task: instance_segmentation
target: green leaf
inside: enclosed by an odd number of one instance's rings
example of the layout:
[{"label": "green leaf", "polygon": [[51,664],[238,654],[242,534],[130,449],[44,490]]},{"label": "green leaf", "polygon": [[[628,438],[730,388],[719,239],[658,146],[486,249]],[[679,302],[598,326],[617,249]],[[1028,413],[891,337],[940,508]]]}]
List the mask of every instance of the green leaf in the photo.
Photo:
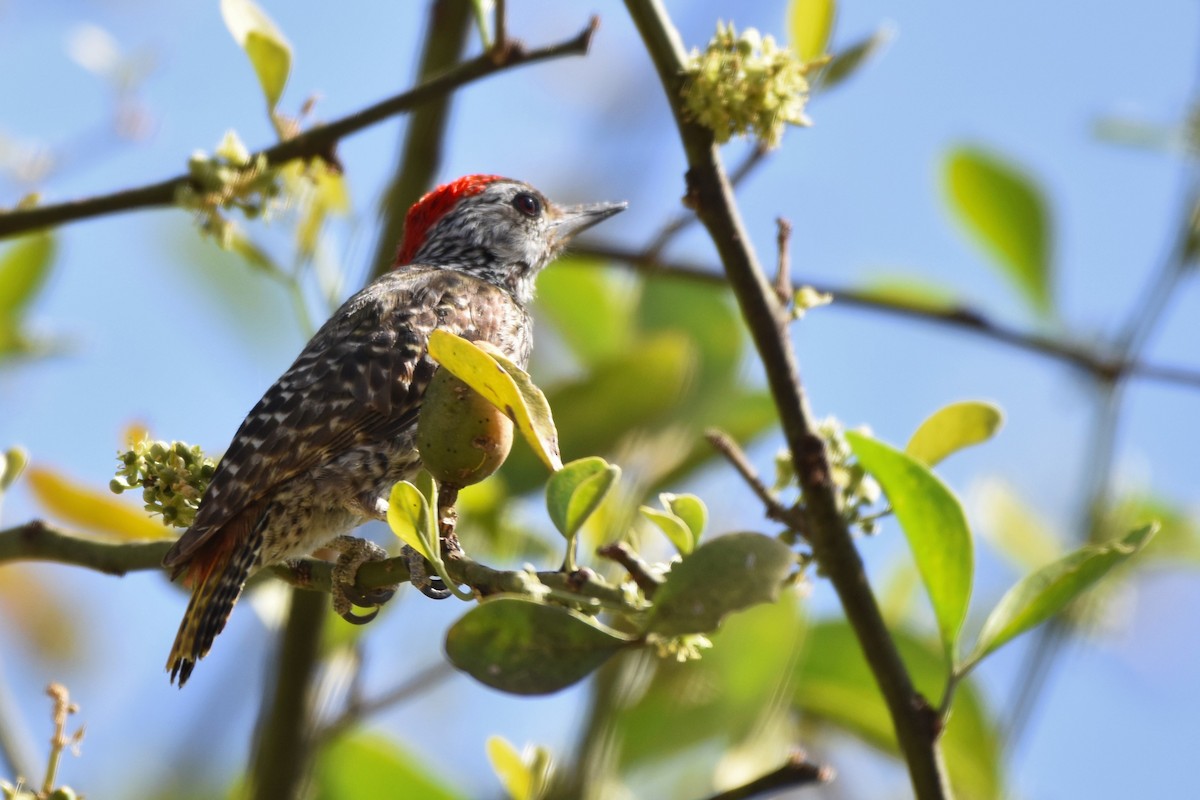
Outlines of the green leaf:
[{"label": "green leaf", "polygon": [[990,403],[978,401],[961,401],[941,408],[921,423],[906,446],[905,453],[931,467],[939,463],[954,452],[982,442],[994,436],[1003,423],[1003,413],[999,407]]},{"label": "green leaf", "polygon": [[502,736],[494,735],[487,738],[486,751],[493,770],[511,800],[532,800],[533,777],[529,768],[515,747]]},{"label": "green leaf", "polygon": [[433,542],[438,541],[436,536],[431,537],[429,533],[433,520],[433,513],[425,496],[414,484],[407,481],[400,481],[393,486],[389,498],[387,521],[394,534],[432,563],[435,559]]},{"label": "green leaf", "polygon": [[290,73],[291,57],[291,46],[272,20],[253,0],[221,0],[221,12],[226,25],[236,42],[243,48],[250,60],[266,98],[269,111],[273,112],[282,94]]},{"label": "green leaf", "polygon": [[[1001,555],[1024,572],[1038,569],[1064,555],[1063,547],[1048,522],[1022,500],[1011,486],[999,480],[991,479],[982,482],[973,492],[981,520],[981,531],[987,541]],[[1125,526],[1124,531],[1133,526]]]},{"label": "green leaf", "polygon": [[791,0],[788,9],[788,27],[793,49],[802,63],[812,62],[826,54],[836,15],[837,7],[836,0]]},{"label": "green leaf", "polygon": [[568,257],[558,261],[538,277],[537,312],[539,320],[544,317],[550,322],[575,357],[585,366],[594,366],[628,352],[632,331],[632,310],[628,292],[618,289],[609,270],[592,261]]},{"label": "green leaf", "polygon": [[984,623],[974,653],[967,659],[964,670],[974,666],[977,662],[1009,641],[1046,621],[1091,587],[1112,569],[1139,552],[1155,534],[1158,525],[1151,524],[1130,533],[1121,539],[1100,545],[1088,545],[1028,575],[1011,588],[1000,601]]},{"label": "green leaf", "polygon": [[899,274],[886,274],[872,277],[858,290],[858,294],[866,299],[878,301],[894,307],[939,313],[951,312],[960,307],[961,303],[958,297],[944,285],[933,282],[923,277]]},{"label": "green leaf", "polygon": [[335,738],[321,750],[316,759],[313,781],[316,800],[346,800],[350,798],[380,798],[397,796],[398,787],[402,787],[404,796],[432,800],[464,800],[467,796],[451,789],[429,772],[427,762],[405,751],[388,738],[377,734],[355,732]]},{"label": "green leaf", "polygon": [[822,92],[836,87],[855,74],[868,62],[882,52],[895,36],[895,27],[890,24],[884,24],[869,36],[833,54],[832,59],[820,74],[818,87]]},{"label": "green leaf", "polygon": [[[687,349],[684,363],[691,367],[687,373],[694,381],[684,399],[692,403],[705,403],[714,394],[727,391],[736,380],[738,367],[743,355],[746,329],[725,285],[711,285],[664,276],[651,276],[645,280],[636,310],[637,327],[647,338],[636,347],[662,346],[660,342],[683,337]],[[676,407],[680,405],[680,391],[673,399]],[[626,390],[639,384],[627,383]]]},{"label": "green leaf", "polygon": [[485,350],[479,345],[442,329],[436,329],[429,335],[428,348],[431,357],[504,413],[511,419],[539,457],[553,472],[563,467],[559,453],[557,434],[550,407],[543,393],[529,378],[528,374],[493,348]]},{"label": "green leaf", "polygon": [[700,498],[693,494],[684,494],[662,493],[659,497],[664,507],[686,524],[694,545],[699,542],[707,525],[708,513],[707,506]]},{"label": "green leaf", "polygon": [[1052,310],[1050,263],[1050,224],[1045,201],[1036,185],[1015,166],[996,156],[972,147],[959,147],[948,152],[943,167],[943,177],[951,208],[968,231],[997,261],[1003,272],[1040,316],[1048,316]]},{"label": "green leaf", "polygon": [[923,583],[933,606],[948,664],[953,665],[957,659],[957,643],[968,608],[973,578],[973,546],[970,531],[960,503],[951,491],[921,462],[881,442],[854,431],[847,431],[845,435],[859,462],[881,485],[907,538]]},{"label": "green leaf", "polygon": [[[844,621],[825,621],[812,625],[807,634],[801,658],[796,663],[794,703],[810,719],[822,720],[888,753],[899,754],[890,715],[851,626]],[[940,743],[951,782],[958,796],[974,798],[1004,798],[1000,729],[972,680],[968,678],[958,683],[948,723]],[[901,627],[890,631],[917,690],[926,697],[938,697],[945,684],[945,662],[939,646]]]},{"label": "green leaf", "polygon": [[0,260],[0,327],[14,327],[21,314],[45,283],[54,257],[56,247],[54,238],[49,233],[39,232],[19,239],[6,250]]},{"label": "green leaf", "polygon": [[559,606],[535,602],[522,597],[500,595],[487,599],[456,622],[448,631],[445,644],[447,656],[454,665],[486,685],[512,694],[533,695],[556,692],[584,678],[615,653],[630,643],[629,639],[582,614]]},{"label": "green leaf", "polygon": [[666,636],[709,632],[717,629],[726,615],[760,603],[774,602],[795,563],[794,555],[788,547],[777,540],[760,534],[747,532],[727,535],[711,540],[688,555],[667,574],[665,583],[658,589],[646,629]]},{"label": "green leaf", "polygon": [[573,537],[606,497],[620,475],[620,467],[608,464],[604,459],[592,456],[568,463],[550,477],[546,487],[546,498],[549,515],[561,534],[569,540]]},{"label": "green leaf", "polygon": [[687,556],[695,549],[696,541],[686,522],[680,517],[668,510],[665,511],[642,505],[639,510],[642,514],[657,525],[667,538],[677,549],[681,555]]}]

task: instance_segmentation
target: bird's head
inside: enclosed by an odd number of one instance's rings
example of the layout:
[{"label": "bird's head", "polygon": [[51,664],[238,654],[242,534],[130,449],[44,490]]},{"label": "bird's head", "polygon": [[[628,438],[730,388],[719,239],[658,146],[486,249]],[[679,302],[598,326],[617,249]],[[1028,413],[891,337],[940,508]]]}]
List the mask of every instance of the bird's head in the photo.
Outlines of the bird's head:
[{"label": "bird's head", "polygon": [[601,203],[568,207],[556,206],[529,184],[493,175],[469,175],[434,189],[414,204],[407,214],[404,237],[395,265],[424,264],[466,272],[507,289],[522,305],[532,300],[535,275],[553,259],[573,235],[625,209],[626,203]]}]

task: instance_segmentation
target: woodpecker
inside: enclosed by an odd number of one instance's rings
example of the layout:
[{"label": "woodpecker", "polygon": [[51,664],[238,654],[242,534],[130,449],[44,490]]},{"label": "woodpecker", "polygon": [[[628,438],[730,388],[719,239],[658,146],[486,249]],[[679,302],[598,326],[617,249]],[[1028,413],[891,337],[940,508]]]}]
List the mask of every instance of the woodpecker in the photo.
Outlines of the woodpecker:
[{"label": "woodpecker", "polygon": [[531,303],[536,275],[555,257],[571,236],[625,209],[625,202],[557,207],[529,184],[493,175],[469,175],[432,190],[409,210],[394,269],[345,301],[247,415],[222,458],[196,512],[195,522],[168,551],[163,563],[175,579],[185,574],[193,593],[165,666],[182,687],[224,626],[251,572],[329,547],[342,551],[335,571],[334,607],[354,622],[344,590],[365,558],[382,556],[379,548],[345,534],[368,520],[385,518],[390,487],[421,469],[414,442],[421,399],[437,365],[427,355],[427,338],[435,327],[498,347],[509,359],[524,367],[532,349]]}]

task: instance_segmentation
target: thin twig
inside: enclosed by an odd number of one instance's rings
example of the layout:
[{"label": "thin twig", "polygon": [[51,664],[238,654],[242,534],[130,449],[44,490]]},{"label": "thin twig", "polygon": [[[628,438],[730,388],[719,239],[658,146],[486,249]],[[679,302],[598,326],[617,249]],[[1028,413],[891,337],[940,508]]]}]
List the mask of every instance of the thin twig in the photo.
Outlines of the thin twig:
[{"label": "thin twig", "polygon": [[321,742],[332,740],[368,717],[404,703],[421,695],[457,674],[449,663],[444,661],[426,667],[395,687],[374,698],[354,701],[348,704],[344,712],[326,725],[316,736]]},{"label": "thin twig", "polygon": [[777,227],[777,246],[778,254],[777,271],[774,286],[775,291],[780,303],[785,306],[790,302],[794,292],[791,281],[790,272],[790,239],[793,228],[790,222],[782,217],[776,219]]},{"label": "thin twig", "polygon": [[[816,291],[833,295],[836,299],[831,308],[860,308],[943,325],[970,332],[995,342],[1066,363],[1099,378],[1125,374],[1143,379],[1200,389],[1200,371],[1183,367],[1150,363],[1137,359],[1123,359],[1096,349],[1096,344],[1079,344],[1054,337],[1007,327],[991,319],[984,313],[968,306],[939,307],[918,305],[899,299],[891,299],[860,290],[804,281]],[[728,280],[718,267],[677,260],[660,260],[646,257],[642,251],[592,240],[585,239],[572,244],[572,253],[616,262],[649,274],[672,276],[717,285],[728,285]],[[794,283],[792,290],[802,288]]]},{"label": "thin twig", "polygon": [[[670,242],[684,230],[697,221],[696,215],[691,209],[680,213],[667,223],[650,243],[644,248],[643,253],[645,257],[652,260],[657,259]],[[730,176],[730,184],[736,188],[763,162],[769,151],[765,146],[759,143],[749,152],[745,158],[733,171]]]},{"label": "thin twig", "polygon": [[652,599],[657,590],[664,581],[654,573],[647,563],[635,553],[623,542],[615,542],[610,544],[599,547],[595,553],[600,556],[614,561],[626,570],[648,599]]},{"label": "thin twig", "polygon": [[784,506],[761,480],[745,454],[729,435],[719,430],[711,429],[705,432],[705,437],[716,450],[727,459],[763,504],[768,518],[785,525],[803,535],[807,525],[802,512],[797,509]]},{"label": "thin twig", "polygon": [[832,767],[809,761],[803,752],[796,752],[779,768],[746,784],[711,795],[707,800],[745,800],[767,792],[776,792],[786,789],[794,789],[828,783],[834,779],[835,773]]},{"label": "thin twig", "polygon": [[[277,165],[295,159],[325,158],[332,160],[335,147],[341,139],[452,91],[464,85],[506,69],[564,56],[585,54],[598,25],[598,18],[593,17],[586,28],[573,38],[554,45],[529,51],[515,45],[508,49],[503,60],[498,63],[487,53],[431,81],[331,123],[315,127],[297,136],[254,154],[251,158],[252,163],[262,155],[268,165]],[[178,192],[193,184],[190,175],[183,174],[157,183],[94,197],[0,214],[0,239],[28,232],[103,215],[139,209],[168,206],[174,203]]]}]

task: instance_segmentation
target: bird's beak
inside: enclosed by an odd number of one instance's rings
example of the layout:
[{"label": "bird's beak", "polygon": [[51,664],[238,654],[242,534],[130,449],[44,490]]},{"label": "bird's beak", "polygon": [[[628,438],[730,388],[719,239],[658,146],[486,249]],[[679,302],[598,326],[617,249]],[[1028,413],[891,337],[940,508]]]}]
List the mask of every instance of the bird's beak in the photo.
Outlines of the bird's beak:
[{"label": "bird's beak", "polygon": [[557,219],[551,223],[551,228],[555,238],[560,244],[565,242],[575,235],[626,209],[627,202],[601,203],[569,207],[560,209]]}]

